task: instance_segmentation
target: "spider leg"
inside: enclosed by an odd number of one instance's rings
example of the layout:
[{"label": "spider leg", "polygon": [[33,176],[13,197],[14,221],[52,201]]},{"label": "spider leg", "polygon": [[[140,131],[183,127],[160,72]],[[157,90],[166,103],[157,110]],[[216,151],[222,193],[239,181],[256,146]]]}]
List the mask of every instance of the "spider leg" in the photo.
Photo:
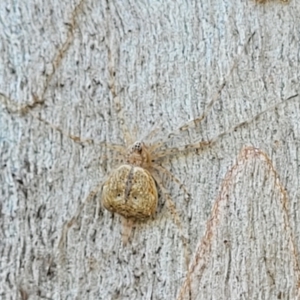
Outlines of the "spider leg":
[{"label": "spider leg", "polygon": [[126,149],[122,145],[96,141],[92,139],[86,138],[88,139],[84,139],[79,136],[74,135],[64,132],[61,128],[57,126],[52,124],[46,120],[30,112],[29,112],[31,116],[43,123],[45,124],[52,129],[59,132],[62,135],[74,141],[75,143],[82,144],[86,143],[91,145],[91,144],[95,145],[104,146],[111,150],[115,151],[123,155],[126,153]]},{"label": "spider leg", "polygon": [[154,159],[154,160],[160,158],[175,155],[179,153],[187,151],[201,148],[212,144],[215,140],[228,133],[229,132],[224,132],[213,139],[208,141],[202,141],[189,144],[177,147],[172,148],[164,149],[158,152],[157,152],[153,155]]},{"label": "spider leg", "polygon": [[150,131],[143,136],[142,137],[140,140],[144,141],[145,140],[151,141],[154,136],[160,131],[161,131],[161,126],[163,119],[160,115],[154,122],[152,127],[151,127]]},{"label": "spider leg", "polygon": [[212,98],[213,99],[209,102],[202,115],[194,119],[187,122],[168,134],[166,138],[164,138],[157,142],[151,147],[150,146],[150,151],[154,151],[158,148],[159,148],[164,144],[166,143],[174,137],[187,130],[193,128],[197,127],[204,120],[205,120],[212,108],[214,104],[220,97],[223,90],[226,85],[228,80],[232,74],[237,65],[240,58],[244,52],[246,47],[254,36],[255,32],[251,34],[251,35],[245,43],[241,52],[234,60],[234,62],[228,73],[223,80],[223,81],[217,91]]},{"label": "spider leg", "polygon": [[86,198],[80,205],[77,210],[76,214],[68,221],[63,225],[63,229],[61,235],[58,246],[60,250],[61,249],[64,249],[68,231],[77,221],[77,220],[86,204],[92,199],[95,197],[95,196],[99,191],[102,188],[103,182],[102,182],[96,186],[89,194]]},{"label": "spider leg", "polygon": [[191,194],[188,191],[186,187],[178,178],[165,168],[162,165],[154,164],[152,167],[158,171],[165,174],[175,182],[177,183],[179,187],[185,194],[188,200],[189,199],[191,198]]},{"label": "spider leg", "polygon": [[164,157],[169,156],[175,155],[179,153],[196,149],[199,149],[213,144],[219,139],[228,134],[233,132],[240,127],[250,124],[258,119],[267,112],[277,108],[279,105],[284,104],[288,101],[298,96],[298,94],[295,94],[284,101],[276,104],[262,111],[252,118],[249,119],[237,124],[213,138],[207,141],[199,141],[189,144],[188,144],[178,147],[162,149],[161,151],[156,152],[152,154],[153,160]]},{"label": "spider leg", "polygon": [[187,239],[185,236],[184,237],[182,224],[179,216],[176,210],[176,206],[172,200],[171,196],[165,187],[159,175],[154,172],[151,173],[158,186],[161,191],[163,196],[166,201],[167,205],[172,216],[174,222],[179,229],[180,233],[180,235],[184,250],[185,262],[187,268],[188,270],[189,262],[189,256],[187,246]]},{"label": "spider leg", "polygon": [[121,130],[123,134],[124,141],[127,146],[133,144],[134,142],[132,138],[132,136],[129,132],[129,130],[126,125],[125,120],[119,97],[115,96],[117,97],[114,97],[115,108],[117,113],[119,122],[121,127]]},{"label": "spider leg", "polygon": [[122,240],[123,246],[126,246],[128,242],[133,228],[134,222],[135,221],[131,219],[127,219],[123,217],[121,217],[122,221]]},{"label": "spider leg", "polygon": [[121,145],[103,142],[96,141],[92,139],[84,139],[78,136],[73,135],[65,132],[58,126],[54,125],[45,119],[37,115],[30,110],[34,109],[38,105],[42,105],[44,102],[40,100],[36,97],[34,97],[34,101],[33,103],[21,106],[16,105],[16,104],[4,94],[0,93],[0,101],[2,101],[8,111],[12,113],[18,113],[22,115],[27,114],[49,127],[53,130],[58,132],[65,137],[69,138],[75,142],[79,144],[83,144],[84,143],[96,145],[104,146],[122,155],[126,154],[126,148]]},{"label": "spider leg", "polygon": [[[126,145],[130,145],[134,142],[132,139],[131,135],[127,126],[126,127],[125,119],[120,101],[119,96],[118,98],[115,83],[115,63],[111,49],[117,44],[112,42],[113,37],[110,38],[110,32],[106,34],[108,35],[108,41],[107,45],[108,57],[109,65],[108,63],[109,79],[109,84],[108,82],[109,89],[112,95],[115,108],[118,118],[123,136]],[[109,31],[110,31],[110,26],[109,21],[108,19],[108,23],[107,27]]]}]

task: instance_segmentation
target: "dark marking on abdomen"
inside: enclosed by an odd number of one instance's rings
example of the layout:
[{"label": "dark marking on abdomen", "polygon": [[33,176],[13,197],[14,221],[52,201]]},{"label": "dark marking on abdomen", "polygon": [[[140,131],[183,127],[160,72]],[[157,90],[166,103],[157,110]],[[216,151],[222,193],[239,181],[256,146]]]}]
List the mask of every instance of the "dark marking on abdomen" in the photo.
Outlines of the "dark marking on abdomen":
[{"label": "dark marking on abdomen", "polygon": [[126,183],[125,194],[125,202],[127,202],[128,198],[129,197],[132,186],[133,178],[133,172],[134,166],[132,166],[128,175]]}]

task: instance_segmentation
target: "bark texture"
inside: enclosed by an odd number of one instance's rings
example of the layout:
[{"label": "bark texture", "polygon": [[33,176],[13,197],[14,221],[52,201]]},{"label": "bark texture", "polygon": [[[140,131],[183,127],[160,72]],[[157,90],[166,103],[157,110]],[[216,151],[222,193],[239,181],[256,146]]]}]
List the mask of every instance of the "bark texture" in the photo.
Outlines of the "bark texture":
[{"label": "bark texture", "polygon": [[[286,4],[276,0],[261,4],[251,0],[139,1],[84,0],[80,1],[4,0],[0,2],[0,99],[0,236],[0,299],[298,299],[300,273],[298,251],[300,244],[299,186],[300,104],[299,90],[300,74],[300,2],[293,0]],[[123,143],[125,122],[132,137],[143,139],[156,123],[159,129],[151,140],[158,141],[180,125],[201,115],[225,79],[227,83],[203,123],[192,123],[192,128],[169,140],[164,146],[178,147],[200,140],[209,140],[242,122],[250,120],[217,140],[212,145],[168,157],[161,164],[184,183],[192,197],[187,200],[182,190],[167,174],[163,174],[163,181],[174,202],[181,221],[181,229],[174,221],[160,192],[159,205],[155,218],[136,224],[126,248],[122,245],[120,217],[100,208],[98,194],[83,209],[77,220],[65,235],[67,241],[59,245],[64,223],[73,217],[86,197],[116,165],[116,156],[103,143]],[[54,125],[66,133],[96,140],[102,144],[80,144],[55,130]],[[237,64],[231,74],[227,75],[235,60]],[[182,242],[182,234],[187,238],[186,248]],[[52,125],[39,121],[38,117],[45,119]],[[14,111],[18,105],[23,114]],[[190,260],[190,267],[186,263],[186,255]]]}]

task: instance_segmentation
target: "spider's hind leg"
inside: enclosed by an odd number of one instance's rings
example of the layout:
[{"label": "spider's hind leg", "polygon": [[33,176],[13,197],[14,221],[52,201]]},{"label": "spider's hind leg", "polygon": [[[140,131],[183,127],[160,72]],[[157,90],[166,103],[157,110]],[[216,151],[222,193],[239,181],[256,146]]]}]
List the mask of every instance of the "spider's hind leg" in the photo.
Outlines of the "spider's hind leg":
[{"label": "spider's hind leg", "polygon": [[162,165],[155,163],[153,164],[153,168],[160,172],[161,173],[165,174],[170,178],[176,183],[178,184],[179,188],[179,189],[183,190],[183,191],[185,195],[187,200],[189,200],[191,198],[191,194],[189,192],[187,188],[178,178],[165,168]]},{"label": "spider's hind leg", "polygon": [[77,221],[80,215],[86,204],[94,198],[102,188],[103,182],[101,182],[92,190],[86,198],[80,205],[77,210],[76,214],[68,221],[67,221],[64,223],[62,231],[59,242],[58,247],[61,250],[65,248],[66,244],[67,235],[69,230]]},{"label": "spider's hind leg", "polygon": [[183,232],[183,228],[182,223],[176,209],[176,207],[172,199],[170,194],[165,187],[159,175],[154,172],[151,173],[159,188],[161,192],[163,197],[166,201],[169,210],[172,216],[174,222],[179,229],[180,235],[181,240],[183,245],[185,260],[186,267],[188,270],[189,262],[189,255],[187,245],[188,244],[187,239],[184,235]]},{"label": "spider's hind leg", "polygon": [[122,240],[123,246],[126,246],[128,242],[131,235],[134,224],[134,220],[132,219],[127,219],[123,217],[121,217],[122,223]]}]

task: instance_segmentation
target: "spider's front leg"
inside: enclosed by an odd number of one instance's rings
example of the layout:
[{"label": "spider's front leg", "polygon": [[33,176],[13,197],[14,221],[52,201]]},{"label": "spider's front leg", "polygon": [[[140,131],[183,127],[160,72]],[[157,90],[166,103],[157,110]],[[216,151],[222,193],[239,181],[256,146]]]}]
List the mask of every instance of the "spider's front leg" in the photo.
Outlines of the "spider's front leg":
[{"label": "spider's front leg", "polygon": [[211,145],[218,141],[221,138],[226,135],[235,131],[239,128],[243,126],[248,125],[256,121],[257,120],[266,113],[275,109],[279,106],[286,103],[288,101],[295,99],[298,95],[299,94],[295,94],[284,101],[278,103],[273,106],[266,109],[262,111],[253,117],[249,119],[239,123],[219,134],[211,139],[207,141],[197,141],[192,143],[177,147],[169,148],[158,149],[159,151],[153,153],[153,155],[154,159],[158,159],[164,157],[175,155],[183,152],[197,149],[201,149],[203,148]]},{"label": "spider's front leg", "polygon": [[[227,74],[224,78],[218,89],[214,94],[210,101],[205,108],[204,112],[200,116],[195,118],[180,126],[165,136],[161,139],[157,141],[150,147],[149,151],[154,152],[163,146],[173,138],[173,137],[178,136],[192,128],[198,127],[200,123],[206,119],[210,112],[213,106],[216,102],[221,96],[222,92],[226,86],[229,79],[232,76],[233,72],[237,67],[239,61],[245,50],[247,46],[250,42],[255,34],[254,31],[247,40],[243,46],[242,50],[236,57],[232,65]],[[149,135],[153,135],[151,131]]]},{"label": "spider's front leg", "polygon": [[179,186],[179,189],[183,190],[186,196],[186,198],[188,201],[191,197],[191,195],[186,186],[181,182],[179,178],[178,178],[173,174],[161,165],[156,162],[153,163],[153,168],[157,170],[158,172],[166,175],[172,180]]}]

